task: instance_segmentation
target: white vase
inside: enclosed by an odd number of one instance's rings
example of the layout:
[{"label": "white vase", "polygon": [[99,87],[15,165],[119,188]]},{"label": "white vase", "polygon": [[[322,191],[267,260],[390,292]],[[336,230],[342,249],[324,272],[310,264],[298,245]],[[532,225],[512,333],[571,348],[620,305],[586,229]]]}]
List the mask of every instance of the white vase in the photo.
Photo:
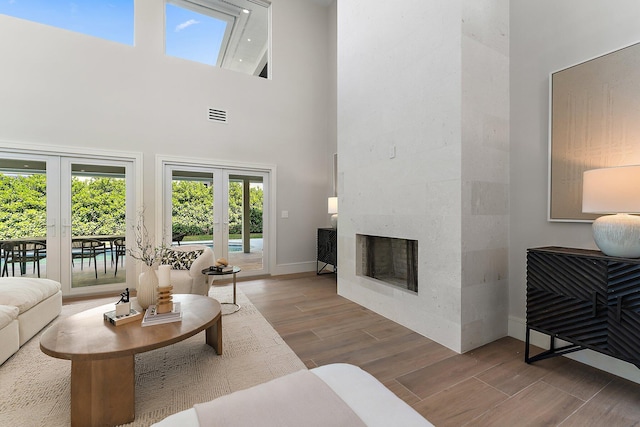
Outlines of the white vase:
[{"label": "white vase", "polygon": [[144,310],[150,305],[156,304],[156,289],[158,285],[158,278],[154,269],[150,266],[145,265],[144,270],[139,276],[139,280],[137,290],[137,301]]}]

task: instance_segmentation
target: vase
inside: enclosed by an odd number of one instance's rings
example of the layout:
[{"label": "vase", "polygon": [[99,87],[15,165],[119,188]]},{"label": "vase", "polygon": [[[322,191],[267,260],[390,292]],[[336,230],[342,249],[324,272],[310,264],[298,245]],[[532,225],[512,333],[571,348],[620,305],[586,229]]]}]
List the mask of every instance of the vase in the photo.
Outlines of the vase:
[{"label": "vase", "polygon": [[136,290],[137,292],[137,300],[141,307],[146,310],[149,305],[156,304],[156,289],[158,285],[158,278],[156,272],[151,266],[145,265],[144,270],[139,276],[138,286]]}]

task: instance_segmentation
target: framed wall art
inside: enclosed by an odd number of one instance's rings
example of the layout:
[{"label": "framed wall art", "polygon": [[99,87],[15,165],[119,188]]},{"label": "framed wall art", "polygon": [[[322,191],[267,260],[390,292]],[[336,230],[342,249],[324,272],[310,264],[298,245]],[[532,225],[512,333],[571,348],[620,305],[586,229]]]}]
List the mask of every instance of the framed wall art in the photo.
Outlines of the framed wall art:
[{"label": "framed wall art", "polygon": [[582,175],[585,170],[605,167],[640,164],[640,43],[638,43],[550,74],[549,170],[549,189],[548,196],[549,220],[578,222],[594,220],[598,215],[582,214]]}]

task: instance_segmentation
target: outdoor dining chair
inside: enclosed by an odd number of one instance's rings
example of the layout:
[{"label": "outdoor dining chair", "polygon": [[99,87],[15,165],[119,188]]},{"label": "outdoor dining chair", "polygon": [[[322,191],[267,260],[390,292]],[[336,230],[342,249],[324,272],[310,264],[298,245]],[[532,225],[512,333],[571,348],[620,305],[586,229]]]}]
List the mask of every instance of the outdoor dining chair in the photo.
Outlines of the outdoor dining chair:
[{"label": "outdoor dining chair", "polygon": [[96,239],[84,238],[72,239],[72,266],[74,259],[80,259],[81,265],[81,271],[83,268],[84,259],[89,259],[89,267],[91,264],[91,259],[93,259],[94,263],[95,276],[97,280],[97,259],[99,255],[103,254],[104,270],[106,275],[106,246],[105,242]]},{"label": "outdoor dining chair", "polygon": [[114,276],[118,275],[117,274],[118,268],[118,260],[123,265],[124,260],[126,255],[126,244],[124,238],[117,238],[113,240],[113,244],[115,255],[115,271]]}]

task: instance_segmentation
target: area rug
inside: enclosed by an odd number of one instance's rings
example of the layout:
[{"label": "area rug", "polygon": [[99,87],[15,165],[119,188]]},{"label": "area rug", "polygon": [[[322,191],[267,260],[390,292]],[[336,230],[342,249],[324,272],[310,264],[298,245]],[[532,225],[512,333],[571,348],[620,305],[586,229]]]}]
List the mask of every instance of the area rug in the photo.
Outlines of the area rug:
[{"label": "area rug", "polygon": [[[218,356],[212,348],[205,344],[204,332],[174,345],[136,355],[136,386],[135,421],[125,426],[148,426],[176,412],[190,408],[196,403],[204,402],[305,368],[302,362],[269,324],[244,294],[238,291],[237,300],[242,308],[238,312],[223,316],[223,354]],[[0,426],[26,427],[37,426],[57,427],[70,425],[70,361],[46,356],[39,348],[40,335],[36,335],[15,354],[0,367]],[[115,301],[111,298],[64,305],[59,319],[93,307]],[[222,301],[231,301],[231,286],[211,288],[210,296]]]}]

